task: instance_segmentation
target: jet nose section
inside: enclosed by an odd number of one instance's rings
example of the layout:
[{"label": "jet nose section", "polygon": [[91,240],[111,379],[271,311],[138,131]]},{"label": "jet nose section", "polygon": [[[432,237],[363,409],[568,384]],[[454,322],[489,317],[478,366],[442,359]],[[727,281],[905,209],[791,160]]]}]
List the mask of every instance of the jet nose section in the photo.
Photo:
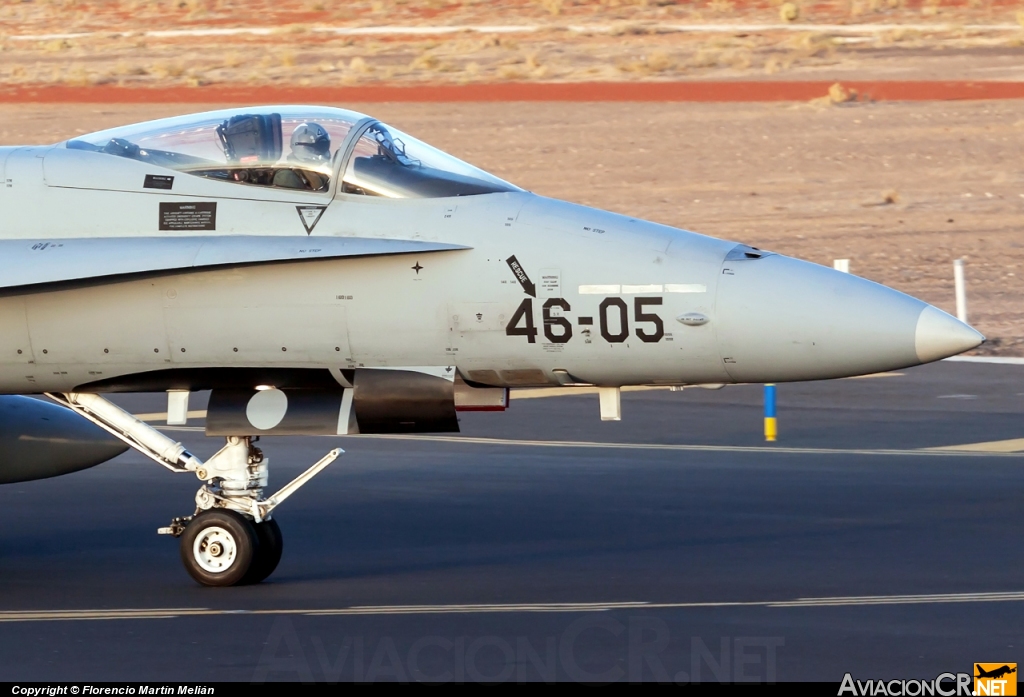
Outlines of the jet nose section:
[{"label": "jet nose section", "polygon": [[724,369],[735,382],[776,382],[838,378],[899,369],[951,356],[977,346],[984,338],[972,328],[932,306],[897,291],[856,276],[782,255],[734,254],[725,258],[717,287],[715,316],[712,321]]},{"label": "jet nose section", "polygon": [[984,341],[985,337],[973,328],[956,318],[930,305],[923,309],[918,319],[915,332],[915,347],[917,356],[921,363],[925,363],[956,355],[976,347]]}]

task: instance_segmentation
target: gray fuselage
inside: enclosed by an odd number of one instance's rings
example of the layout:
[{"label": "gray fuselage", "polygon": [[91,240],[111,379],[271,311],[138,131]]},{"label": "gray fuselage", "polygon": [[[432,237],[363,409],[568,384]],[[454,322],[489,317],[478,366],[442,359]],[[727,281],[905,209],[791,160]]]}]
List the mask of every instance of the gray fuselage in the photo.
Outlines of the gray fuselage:
[{"label": "gray fuselage", "polygon": [[[0,240],[25,246],[24,256],[7,264],[46,263],[46,248],[84,238],[124,238],[126,250],[138,238],[186,236],[186,231],[160,231],[161,204],[217,203],[215,236],[292,236],[315,250],[319,240],[331,238],[391,239],[449,243],[466,249],[266,263],[245,263],[132,275],[87,269],[74,280],[5,288],[0,297],[0,393],[64,392],[152,371],[242,367],[305,369],[454,365],[465,378],[482,384],[516,386],[585,382],[599,385],[732,383],[822,379],[890,370],[952,355],[979,343],[980,334],[924,303],[875,283],[821,266],[681,230],[517,191],[445,198],[396,199],[340,193],[326,200],[322,194],[273,190],[205,179],[126,159],[52,146],[0,150]],[[173,192],[143,188],[144,178],[154,173],[177,177]],[[326,206],[308,237],[298,207]]]}]

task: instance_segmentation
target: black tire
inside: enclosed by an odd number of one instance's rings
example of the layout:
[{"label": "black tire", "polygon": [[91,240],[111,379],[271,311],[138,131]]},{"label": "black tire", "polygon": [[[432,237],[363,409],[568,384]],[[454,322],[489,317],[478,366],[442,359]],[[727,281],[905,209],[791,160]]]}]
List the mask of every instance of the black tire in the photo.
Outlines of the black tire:
[{"label": "black tire", "polygon": [[181,557],[186,570],[198,583],[208,586],[232,586],[241,583],[252,568],[254,559],[259,558],[259,540],[251,520],[236,512],[224,510],[209,510],[196,515],[186,528],[180,539]]},{"label": "black tire", "polygon": [[259,544],[258,552],[252,564],[248,573],[241,583],[252,584],[260,583],[271,575],[279,564],[283,550],[283,535],[275,519],[270,519],[254,525]]}]

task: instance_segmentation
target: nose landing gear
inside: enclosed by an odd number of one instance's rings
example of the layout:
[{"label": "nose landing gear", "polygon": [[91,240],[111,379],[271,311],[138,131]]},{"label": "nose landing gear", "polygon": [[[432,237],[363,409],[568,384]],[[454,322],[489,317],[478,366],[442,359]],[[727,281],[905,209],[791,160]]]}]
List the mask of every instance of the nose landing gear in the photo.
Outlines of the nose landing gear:
[{"label": "nose landing gear", "polygon": [[180,538],[182,560],[186,570],[198,583],[210,586],[227,586],[258,583],[267,578],[277,567],[283,551],[283,538],[278,523],[270,516],[274,509],[344,452],[340,449],[334,449],[268,499],[263,497],[263,489],[268,483],[269,463],[248,436],[230,436],[223,448],[205,462],[191,454],[180,444],[96,394],[66,393],[48,396],[103,428],[138,451],[174,472],[194,472],[203,483],[196,495],[196,512],[191,516],[177,518],[157,532]]}]

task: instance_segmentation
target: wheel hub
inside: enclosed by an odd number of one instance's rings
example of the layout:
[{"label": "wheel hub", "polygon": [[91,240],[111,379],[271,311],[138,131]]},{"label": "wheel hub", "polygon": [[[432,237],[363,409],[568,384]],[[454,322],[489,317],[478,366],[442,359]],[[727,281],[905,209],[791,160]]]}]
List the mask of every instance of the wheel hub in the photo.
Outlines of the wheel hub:
[{"label": "wheel hub", "polygon": [[230,532],[221,527],[213,526],[204,530],[195,540],[193,546],[193,554],[196,561],[201,568],[210,573],[222,573],[231,567],[237,555],[237,544]]}]

